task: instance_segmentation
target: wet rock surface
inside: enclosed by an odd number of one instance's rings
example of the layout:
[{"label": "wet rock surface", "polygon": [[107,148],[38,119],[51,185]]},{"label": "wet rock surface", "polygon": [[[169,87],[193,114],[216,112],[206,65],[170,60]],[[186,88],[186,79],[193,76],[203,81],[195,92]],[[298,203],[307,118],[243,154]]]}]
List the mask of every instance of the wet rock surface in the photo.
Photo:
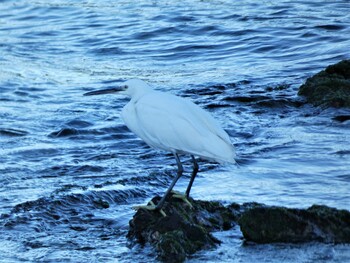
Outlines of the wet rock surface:
[{"label": "wet rock surface", "polygon": [[[171,197],[169,201],[164,206],[163,210],[166,216],[163,216],[160,212],[150,211],[143,209],[139,209],[130,222],[130,228],[128,237],[137,239],[135,240],[142,244],[149,243],[154,246],[160,259],[167,262],[180,262],[185,260],[186,256],[194,253],[199,250],[214,247],[221,243],[210,232],[216,230],[228,230],[237,219],[234,211],[217,202],[196,201],[190,199],[192,206],[178,199]],[[154,197],[151,202],[156,203],[161,199],[158,197]]]},{"label": "wet rock surface", "polygon": [[262,205],[246,210],[239,219],[239,224],[245,239],[259,243],[288,242],[301,242],[316,241],[328,243],[350,243],[350,212],[345,210],[340,210],[324,206],[314,205],[307,209],[294,209],[282,207],[271,207]]},{"label": "wet rock surface", "polygon": [[[172,196],[165,204],[163,210],[166,216],[158,212],[139,209],[130,221],[129,238],[141,244],[151,244],[155,249],[160,260],[167,262],[182,262],[190,255],[200,250],[212,248],[222,243],[211,234],[212,231],[223,231],[231,229],[235,225],[239,224],[245,240],[257,243],[266,243],[285,242],[290,243],[315,241],[329,243],[350,243],[350,212],[346,210],[340,210],[324,206],[314,205],[307,209],[295,209],[283,207],[268,206],[256,203],[246,203],[241,205],[233,203],[227,207],[218,202],[203,201],[190,199],[192,206]],[[151,201],[157,203],[160,198],[155,196]]]},{"label": "wet rock surface", "polygon": [[308,102],[318,106],[320,105],[328,107],[330,106],[335,107],[350,107],[350,60],[343,60],[338,63],[329,66],[324,70],[307,79],[305,83],[299,89],[298,95],[305,96]]}]

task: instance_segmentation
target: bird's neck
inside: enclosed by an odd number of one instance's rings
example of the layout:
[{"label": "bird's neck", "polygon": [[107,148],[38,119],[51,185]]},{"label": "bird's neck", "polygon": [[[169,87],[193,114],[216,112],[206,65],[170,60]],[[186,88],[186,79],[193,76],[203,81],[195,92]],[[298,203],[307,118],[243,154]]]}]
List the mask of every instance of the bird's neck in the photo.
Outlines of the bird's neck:
[{"label": "bird's neck", "polygon": [[131,100],[138,100],[144,96],[148,94],[150,94],[154,92],[155,92],[152,88],[148,87],[140,87],[136,90],[132,90],[134,91],[130,94]]}]

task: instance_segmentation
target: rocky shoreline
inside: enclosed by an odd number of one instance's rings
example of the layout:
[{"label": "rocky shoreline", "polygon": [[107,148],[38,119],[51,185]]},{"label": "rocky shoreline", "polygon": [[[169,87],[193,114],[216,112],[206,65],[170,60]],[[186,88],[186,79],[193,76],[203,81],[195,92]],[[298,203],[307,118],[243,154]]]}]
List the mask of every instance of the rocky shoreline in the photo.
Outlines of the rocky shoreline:
[{"label": "rocky shoreline", "polygon": [[[192,206],[176,198],[170,197],[164,207],[165,216],[158,212],[139,209],[129,223],[130,227],[128,234],[129,238],[141,244],[149,244],[154,247],[160,260],[167,262],[182,262],[190,255],[200,250],[212,248],[220,244],[220,240],[216,239],[211,233],[215,231],[227,231],[238,224],[246,241],[258,243],[272,243],[281,242],[294,243],[314,241],[328,243],[350,243],[350,211],[342,210],[319,205],[314,205],[307,209],[300,209],[272,206],[256,203],[246,203],[241,205],[236,203],[225,206],[219,202],[190,199]],[[158,202],[160,197],[153,197],[152,202]]]}]

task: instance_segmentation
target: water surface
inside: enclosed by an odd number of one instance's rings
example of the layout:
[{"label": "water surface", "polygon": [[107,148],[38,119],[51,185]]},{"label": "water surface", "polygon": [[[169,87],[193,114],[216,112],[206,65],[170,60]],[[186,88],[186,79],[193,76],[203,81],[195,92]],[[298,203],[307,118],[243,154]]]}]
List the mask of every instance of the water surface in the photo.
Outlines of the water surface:
[{"label": "water surface", "polygon": [[[349,1],[236,1],[215,0],[114,2],[106,1],[7,1],[0,3],[0,186],[0,262],[52,262],[63,261],[80,262],[87,258],[94,262],[142,262],[155,257],[151,249],[135,246],[125,238],[133,212],[131,206],[146,202],[156,194],[161,195],[172,180],[176,166],[172,155],[152,150],[125,127],[118,113],[128,100],[119,96],[82,97],[83,93],[95,89],[113,87],[130,78],[140,78],[150,83],[154,88],[188,98],[212,113],[229,133],[236,148],[238,165],[219,165],[200,160],[200,172],[192,191],[193,198],[238,203],[257,201],[268,204],[304,208],[316,203],[350,210],[350,121],[339,122],[333,117],[350,114],[349,110],[325,109],[303,105],[296,95],[298,88],[309,76],[342,59],[349,59],[350,35]],[[301,245],[283,244],[260,246],[243,244],[239,228],[216,234],[224,243],[216,249],[195,254],[188,262],[339,262],[350,261],[349,245],[313,244]],[[185,190],[189,178],[187,173],[177,186],[177,190]],[[190,158],[183,156],[186,172],[191,169]]]}]

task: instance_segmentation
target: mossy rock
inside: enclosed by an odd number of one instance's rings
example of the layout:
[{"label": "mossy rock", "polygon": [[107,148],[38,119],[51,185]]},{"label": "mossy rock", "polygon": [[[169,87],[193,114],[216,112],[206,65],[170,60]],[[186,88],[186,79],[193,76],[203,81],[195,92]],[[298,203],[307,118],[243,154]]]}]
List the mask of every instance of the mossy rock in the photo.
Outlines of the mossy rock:
[{"label": "mossy rock", "polygon": [[350,60],[344,60],[336,64],[328,66],[326,69],[307,79],[305,83],[299,89],[298,95],[305,96],[308,102],[316,106],[346,107],[350,107]]},{"label": "mossy rock", "polygon": [[[315,205],[307,209],[296,209],[266,205],[253,202],[240,205],[235,203],[225,206],[218,202],[212,201],[205,201],[189,199],[192,206],[171,196],[167,199],[163,208],[166,217],[159,212],[139,209],[129,223],[130,227],[128,237],[142,244],[148,243],[154,247],[160,260],[167,262],[183,262],[190,255],[200,250],[213,248],[221,243],[210,232],[215,231],[224,231],[230,229],[238,223],[246,241],[252,241],[256,243],[292,242],[303,242],[316,241],[330,243],[350,243],[350,211],[342,210],[319,205]],[[152,198],[153,203],[158,203],[161,197]]]},{"label": "mossy rock", "polygon": [[[159,259],[166,262],[181,262],[185,260],[187,256],[192,254],[202,249],[214,247],[220,243],[210,232],[216,230],[226,230],[232,227],[235,221],[235,214],[231,212],[233,208],[229,210],[221,204],[217,202],[197,201],[190,198],[191,206],[181,200],[171,197],[166,202],[163,209],[166,215],[165,217],[159,212],[139,209],[129,223],[130,227],[128,235],[129,238],[135,238],[140,243],[149,243],[156,248]],[[159,202],[159,196],[152,199],[153,204]]]},{"label": "mossy rock", "polygon": [[288,243],[316,241],[328,243],[350,243],[350,212],[346,210],[340,210],[324,206],[315,205],[307,209],[294,209],[282,207],[270,207],[262,205],[250,209],[243,213],[239,220],[239,224],[242,232],[246,240],[261,243],[288,242]]}]

